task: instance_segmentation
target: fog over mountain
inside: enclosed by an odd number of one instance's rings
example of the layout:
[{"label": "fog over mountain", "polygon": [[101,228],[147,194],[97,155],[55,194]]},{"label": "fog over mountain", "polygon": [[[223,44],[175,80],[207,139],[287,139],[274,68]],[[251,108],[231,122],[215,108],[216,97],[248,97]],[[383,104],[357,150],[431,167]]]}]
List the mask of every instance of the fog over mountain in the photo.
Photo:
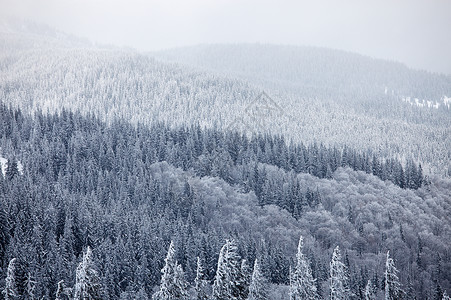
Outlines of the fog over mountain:
[{"label": "fog over mountain", "polygon": [[93,41],[131,47],[144,51],[151,51],[182,46],[209,43],[263,43],[317,46],[346,50],[380,58],[402,62],[413,68],[451,74],[451,41],[449,37],[451,2],[446,0],[403,0],[361,1],[351,0],[339,1],[327,0],[311,1],[237,0],[151,1],[133,0],[129,1],[85,0],[0,0],[1,14],[23,17],[45,23],[64,31],[88,38]]}]

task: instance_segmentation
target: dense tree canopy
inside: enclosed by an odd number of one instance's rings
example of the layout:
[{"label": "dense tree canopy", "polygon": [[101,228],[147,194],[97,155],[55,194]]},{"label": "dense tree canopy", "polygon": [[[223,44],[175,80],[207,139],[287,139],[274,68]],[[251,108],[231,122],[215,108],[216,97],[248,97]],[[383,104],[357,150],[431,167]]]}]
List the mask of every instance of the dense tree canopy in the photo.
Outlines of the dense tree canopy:
[{"label": "dense tree canopy", "polygon": [[[88,118],[67,111],[54,115],[36,114],[33,118],[1,105],[1,118],[6,125],[0,128],[1,154],[24,168],[14,176],[0,176],[0,223],[2,278],[7,278],[6,267],[11,259],[17,258],[18,286],[25,292],[28,278],[34,283],[34,296],[52,299],[57,293],[58,287],[63,290],[75,286],[77,265],[82,261],[84,248],[91,247],[105,298],[114,299],[134,293],[151,296],[154,287],[160,284],[162,269],[169,242],[174,239],[176,257],[189,283],[193,284],[196,274],[197,256],[203,257],[205,279],[213,283],[220,249],[226,238],[234,238],[238,246],[240,257],[250,262],[260,257],[262,274],[273,284],[289,284],[289,267],[294,259],[300,227],[306,239],[304,252],[310,261],[318,292],[327,295],[329,253],[337,243],[346,249],[349,259],[350,288],[355,295],[364,294],[368,278],[380,293],[384,269],[378,262],[384,256],[381,250],[392,249],[403,275],[400,279],[406,287],[412,281],[410,292],[416,295],[428,295],[437,279],[444,290],[449,290],[449,258],[446,253],[448,240],[441,238],[450,232],[445,213],[449,208],[449,182],[436,179],[416,190],[401,188],[390,181],[390,174],[385,182],[374,176],[371,162],[376,156],[358,152],[348,148],[341,150],[318,145],[286,144],[281,137],[261,136],[249,137],[197,127],[173,129],[158,123],[149,128],[118,122],[107,126],[92,116]],[[334,165],[329,176],[321,176],[324,163]],[[359,165],[367,166],[368,173],[341,167]],[[392,165],[391,161],[380,160],[379,165]],[[403,172],[416,166],[412,164],[402,167]],[[412,280],[421,273],[421,283]],[[271,153],[287,153],[283,157]]]}]

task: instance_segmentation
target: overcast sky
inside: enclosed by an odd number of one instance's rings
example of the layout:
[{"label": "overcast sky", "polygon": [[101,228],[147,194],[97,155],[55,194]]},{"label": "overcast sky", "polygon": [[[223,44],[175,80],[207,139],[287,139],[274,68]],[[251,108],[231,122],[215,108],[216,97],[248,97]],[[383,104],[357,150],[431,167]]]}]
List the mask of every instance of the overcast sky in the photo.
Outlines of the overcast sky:
[{"label": "overcast sky", "polygon": [[121,1],[109,0],[0,0],[0,11],[46,23],[58,29],[84,37],[93,41],[131,47],[144,51],[161,49],[203,43],[230,43],[253,42],[281,44],[322,46],[352,51],[374,57],[400,61],[412,67],[451,74],[451,0],[297,0],[273,0],[159,0],[125,0]]}]

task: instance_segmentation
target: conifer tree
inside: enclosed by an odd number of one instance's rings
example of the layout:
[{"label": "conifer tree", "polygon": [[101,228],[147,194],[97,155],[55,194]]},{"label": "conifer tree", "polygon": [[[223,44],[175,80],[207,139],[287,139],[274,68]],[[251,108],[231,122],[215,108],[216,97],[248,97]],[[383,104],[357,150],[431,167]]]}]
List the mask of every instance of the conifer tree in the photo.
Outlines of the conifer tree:
[{"label": "conifer tree", "polygon": [[228,289],[228,276],[226,268],[225,257],[224,259],[225,254],[224,254],[226,246],[228,242],[227,240],[225,245],[221,248],[220,253],[218,258],[217,269],[213,286],[213,299],[218,300],[227,300],[230,296],[230,292]]},{"label": "conifer tree", "polygon": [[197,265],[195,283],[195,288],[197,300],[206,300],[208,299],[207,290],[208,283],[205,279],[204,270],[201,260],[198,256],[197,259]]},{"label": "conifer tree", "polygon": [[55,300],[60,300],[64,299],[65,290],[64,285],[64,280],[60,280],[57,284],[57,289],[55,297]]},{"label": "conifer tree", "polygon": [[338,245],[333,252],[332,259],[330,263],[330,300],[340,300],[349,299],[349,294],[350,294],[348,286],[348,279],[346,269],[347,269],[345,265],[341,260],[341,256],[340,251]]},{"label": "conifer tree", "polygon": [[18,163],[15,157],[11,158],[13,159],[8,160],[7,168],[6,169],[5,176],[8,180],[12,180],[13,178],[19,174],[18,167]]},{"label": "conifer tree", "polygon": [[27,274],[26,283],[26,290],[27,296],[29,299],[33,299],[35,298],[36,282],[33,278],[29,271]]},{"label": "conifer tree", "polygon": [[443,295],[443,296],[442,300],[451,300],[451,297],[449,296],[448,295],[446,291],[445,291]]},{"label": "conifer tree", "polygon": [[302,252],[303,246],[303,237],[301,236],[299,240],[297,253],[296,256],[296,266],[294,272],[290,271],[291,274],[290,279],[290,299],[294,300],[309,299],[319,299],[316,286],[316,281],[313,277],[309,262]]},{"label": "conifer tree", "polygon": [[83,256],[82,260],[78,266],[76,272],[76,281],[74,289],[74,300],[93,300],[102,299],[101,290],[100,279],[97,272],[94,268],[94,264],[92,256],[92,251],[88,245],[86,252]]},{"label": "conifer tree", "polygon": [[238,281],[240,274],[240,268],[239,264],[240,258],[237,251],[237,247],[234,240],[226,240],[226,242],[221,249],[218,260],[217,270],[213,287],[213,299],[218,300],[234,300],[239,299],[239,294]]},{"label": "conifer tree", "polygon": [[249,296],[248,300],[266,300],[268,297],[268,292],[267,287],[268,283],[262,272],[260,268],[260,264],[258,263],[258,259],[255,259],[253,271],[249,288]]},{"label": "conifer tree", "polygon": [[239,299],[243,299],[244,300],[248,298],[250,282],[251,280],[251,275],[249,266],[247,262],[244,258],[241,262],[240,273],[237,285],[238,285],[239,293]]},{"label": "conifer tree", "polygon": [[165,265],[161,271],[162,273],[161,282],[159,291],[155,293],[152,297],[153,300],[164,300],[187,299],[187,285],[182,268],[177,262],[175,258],[175,250],[173,241],[171,241],[165,261]]},{"label": "conifer tree", "polygon": [[367,284],[365,288],[365,300],[375,300],[376,295],[375,294],[375,289],[371,281],[372,280],[368,280]]},{"label": "conifer tree", "polygon": [[16,258],[12,258],[8,264],[6,281],[5,283],[5,287],[3,291],[4,297],[5,300],[12,300],[19,299],[19,295],[16,282]]},{"label": "conifer tree", "polygon": [[441,287],[438,281],[436,280],[435,284],[436,288],[435,286],[435,292],[433,298],[437,300],[442,300],[443,296],[443,292]]},{"label": "conifer tree", "polygon": [[[7,246],[8,243],[10,238],[9,227],[8,217],[6,212],[3,208],[2,204],[0,204],[0,260],[3,261]],[[3,178],[1,172],[1,165],[0,167],[0,190],[2,187],[2,183],[1,185]]]},{"label": "conifer tree", "polygon": [[385,269],[385,300],[391,300],[400,299],[403,293],[401,289],[399,280],[398,275],[397,276],[398,271],[395,266],[393,260],[390,256],[388,251],[387,253]]},{"label": "conifer tree", "polygon": [[174,275],[174,282],[173,280],[174,287],[173,292],[174,290],[174,295],[173,299],[178,299],[182,300],[183,299],[188,299],[188,293],[187,288],[188,290],[188,284],[186,281],[184,272],[181,265],[180,265],[176,263],[176,265]]}]

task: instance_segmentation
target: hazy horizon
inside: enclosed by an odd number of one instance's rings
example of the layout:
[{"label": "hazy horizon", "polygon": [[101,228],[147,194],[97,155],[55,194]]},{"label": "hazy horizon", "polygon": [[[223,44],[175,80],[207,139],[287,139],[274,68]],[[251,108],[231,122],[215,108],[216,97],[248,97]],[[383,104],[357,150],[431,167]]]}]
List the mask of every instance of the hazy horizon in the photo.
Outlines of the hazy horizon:
[{"label": "hazy horizon", "polygon": [[140,51],[155,51],[177,47],[191,46],[201,44],[227,44],[254,43],[325,47],[353,52],[372,57],[401,62],[412,68],[447,74],[451,74],[451,41],[448,30],[451,26],[451,1],[441,0],[388,1],[366,2],[351,0],[342,1],[322,0],[313,2],[303,1],[257,1],[219,0],[215,1],[199,0],[187,2],[173,0],[167,1],[151,1],[133,0],[129,1],[47,0],[0,0],[0,8],[6,15],[25,18],[48,25],[62,31],[86,38],[94,42],[134,48]]}]

